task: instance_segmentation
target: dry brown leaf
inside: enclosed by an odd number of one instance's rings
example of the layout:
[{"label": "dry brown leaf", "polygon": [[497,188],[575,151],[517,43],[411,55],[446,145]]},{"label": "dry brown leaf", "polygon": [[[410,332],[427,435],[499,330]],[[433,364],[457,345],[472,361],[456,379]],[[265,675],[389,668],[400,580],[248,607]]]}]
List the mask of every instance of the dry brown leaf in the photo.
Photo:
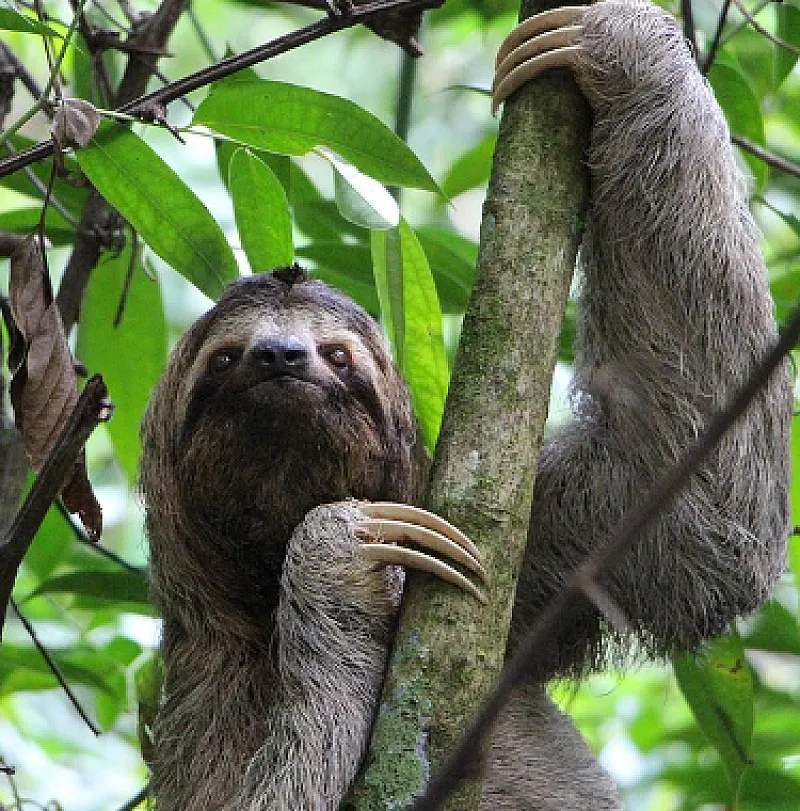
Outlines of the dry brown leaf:
[{"label": "dry brown leaf", "polygon": [[54,140],[60,147],[74,146],[85,147],[93,137],[99,125],[100,117],[96,108],[90,103],[84,100],[72,98],[64,98],[58,106],[54,114],[51,125],[51,133]]},{"label": "dry brown leaf", "polygon": [[[11,396],[17,426],[22,433],[27,457],[34,471],[38,473],[66,425],[78,399],[77,378],[58,309],[53,298],[49,277],[37,237],[31,234],[12,255],[9,285],[9,304],[18,335],[14,337],[9,358],[9,367],[12,373]],[[84,457],[82,453],[71,476],[62,489],[62,498],[70,512],[77,512],[91,537],[98,537],[102,528],[102,513],[87,478]]]}]

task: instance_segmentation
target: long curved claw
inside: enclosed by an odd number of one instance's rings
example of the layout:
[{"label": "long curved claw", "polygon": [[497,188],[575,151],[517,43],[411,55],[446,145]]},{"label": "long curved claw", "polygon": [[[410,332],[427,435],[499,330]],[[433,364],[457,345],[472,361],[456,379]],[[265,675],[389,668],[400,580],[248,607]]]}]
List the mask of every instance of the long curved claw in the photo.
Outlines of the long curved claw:
[{"label": "long curved claw", "polygon": [[572,44],[583,31],[579,23],[584,11],[583,7],[568,6],[533,16],[514,28],[499,49],[496,64],[496,71],[493,87],[492,111],[494,115],[500,104],[524,84],[547,70],[560,67],[573,68],[575,58],[581,48]]},{"label": "long curved claw", "polygon": [[461,531],[440,517],[419,508],[397,503],[376,502],[363,504],[359,507],[366,517],[359,526],[358,532],[367,541],[361,545],[362,552],[370,559],[378,562],[418,569],[428,572],[463,589],[483,603],[487,601],[485,595],[466,577],[446,562],[425,552],[407,548],[400,544],[411,543],[448,558],[475,573],[487,585],[490,579],[477,549]]}]

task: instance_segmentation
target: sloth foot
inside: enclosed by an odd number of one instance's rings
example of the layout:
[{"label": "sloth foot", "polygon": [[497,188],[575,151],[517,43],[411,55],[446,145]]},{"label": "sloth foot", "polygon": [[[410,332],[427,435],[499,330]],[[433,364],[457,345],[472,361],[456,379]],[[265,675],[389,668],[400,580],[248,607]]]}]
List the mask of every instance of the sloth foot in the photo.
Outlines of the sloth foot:
[{"label": "sloth foot", "polygon": [[359,505],[359,509],[366,517],[358,526],[356,533],[363,541],[361,550],[365,557],[377,562],[425,571],[461,588],[484,604],[488,601],[485,594],[470,580],[451,565],[425,552],[409,548],[402,544],[412,544],[450,559],[474,573],[482,583],[488,585],[490,578],[476,547],[461,531],[440,517],[419,508],[404,504],[388,502],[373,502]]},{"label": "sloth foot", "polygon": [[573,68],[576,55],[581,51],[580,46],[573,44],[582,33],[581,20],[585,9],[581,7],[566,6],[532,16],[515,27],[501,45],[496,60],[496,69],[492,92],[492,112],[494,116],[502,102],[524,84],[546,71],[555,68]]}]

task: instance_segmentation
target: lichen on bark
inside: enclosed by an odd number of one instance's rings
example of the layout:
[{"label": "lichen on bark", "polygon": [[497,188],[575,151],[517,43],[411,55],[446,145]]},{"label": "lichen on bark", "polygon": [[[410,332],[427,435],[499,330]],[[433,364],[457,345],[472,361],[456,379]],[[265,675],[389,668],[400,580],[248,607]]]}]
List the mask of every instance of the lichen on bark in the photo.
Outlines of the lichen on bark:
[{"label": "lichen on bark", "polygon": [[[587,178],[582,162],[589,130],[589,112],[569,73],[559,70],[533,81],[507,103],[501,121],[492,174],[484,208],[475,288],[468,307],[425,505],[462,528],[480,546],[493,578],[487,607],[428,577],[409,576],[394,648],[366,764],[344,808],[360,811],[406,808],[453,747],[502,668],[516,580],[526,539],[536,460],[544,428],[561,324],[587,203]],[[446,807],[466,811],[479,808],[480,778],[465,780]],[[540,1],[523,4],[521,19],[549,7]]]}]

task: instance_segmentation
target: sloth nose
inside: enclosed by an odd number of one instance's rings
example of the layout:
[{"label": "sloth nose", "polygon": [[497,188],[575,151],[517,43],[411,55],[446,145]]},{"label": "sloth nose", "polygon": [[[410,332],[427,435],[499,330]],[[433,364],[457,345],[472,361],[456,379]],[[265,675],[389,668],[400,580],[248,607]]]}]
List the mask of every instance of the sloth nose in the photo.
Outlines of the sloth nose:
[{"label": "sloth nose", "polygon": [[282,337],[278,338],[265,338],[258,341],[251,349],[251,360],[259,369],[270,377],[281,375],[295,375],[301,373],[307,368],[309,361],[309,351],[306,345],[299,339],[295,337]]}]

